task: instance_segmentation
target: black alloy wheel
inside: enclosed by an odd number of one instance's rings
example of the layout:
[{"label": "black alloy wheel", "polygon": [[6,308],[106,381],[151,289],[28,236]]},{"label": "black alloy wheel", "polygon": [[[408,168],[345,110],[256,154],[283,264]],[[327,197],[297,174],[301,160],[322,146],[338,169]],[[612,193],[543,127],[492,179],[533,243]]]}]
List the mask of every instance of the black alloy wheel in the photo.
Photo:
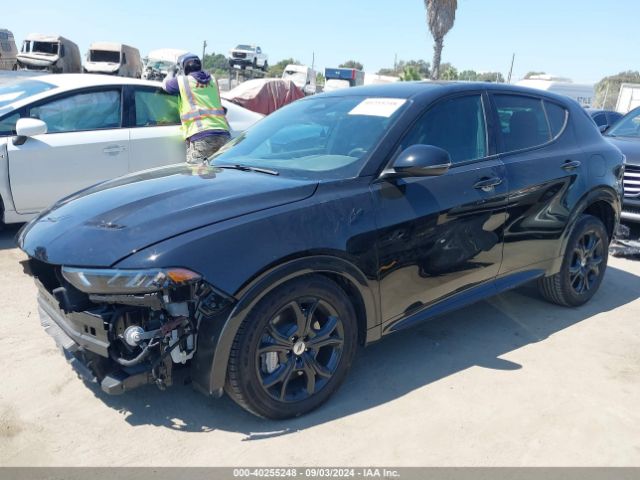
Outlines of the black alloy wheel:
[{"label": "black alloy wheel", "polygon": [[273,398],[282,402],[304,400],[324,388],[335,373],[340,360],[344,343],[344,327],[336,311],[328,302],[316,297],[303,297],[289,302],[268,322],[263,331],[261,343],[256,352],[256,367],[263,389]]},{"label": "black alloy wheel", "polygon": [[358,337],[356,316],[350,299],[338,284],[326,277],[319,275],[306,275],[279,286],[264,296],[252,309],[239,328],[230,353],[225,390],[234,401],[250,412],[263,417],[278,419],[298,416],[316,408],[329,398],[345,378],[355,355]]},{"label": "black alloy wheel", "polygon": [[569,268],[570,282],[573,289],[577,294],[583,294],[588,291],[593,287],[600,276],[600,268],[603,262],[604,241],[595,230],[590,230],[582,235],[574,249],[570,267]]},{"label": "black alloy wheel", "polygon": [[538,283],[539,290],[543,297],[553,303],[565,306],[578,306],[587,302],[597,291],[603,279],[606,270],[608,257],[608,249],[610,238],[602,221],[594,216],[583,214],[577,221],[567,242],[561,268],[559,272],[554,275],[541,278]]}]

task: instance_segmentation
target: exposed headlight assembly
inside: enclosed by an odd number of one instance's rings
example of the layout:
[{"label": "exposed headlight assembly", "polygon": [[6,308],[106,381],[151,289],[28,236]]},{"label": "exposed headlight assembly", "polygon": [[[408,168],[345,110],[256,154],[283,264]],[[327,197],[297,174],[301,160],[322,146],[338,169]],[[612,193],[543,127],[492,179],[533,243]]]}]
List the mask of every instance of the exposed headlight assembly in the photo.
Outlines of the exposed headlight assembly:
[{"label": "exposed headlight assembly", "polygon": [[65,279],[80,291],[91,294],[137,294],[157,292],[167,288],[181,286],[193,283],[201,279],[200,275],[187,269],[181,268],[134,270],[120,269],[92,269],[68,267],[62,267],[62,274]]}]

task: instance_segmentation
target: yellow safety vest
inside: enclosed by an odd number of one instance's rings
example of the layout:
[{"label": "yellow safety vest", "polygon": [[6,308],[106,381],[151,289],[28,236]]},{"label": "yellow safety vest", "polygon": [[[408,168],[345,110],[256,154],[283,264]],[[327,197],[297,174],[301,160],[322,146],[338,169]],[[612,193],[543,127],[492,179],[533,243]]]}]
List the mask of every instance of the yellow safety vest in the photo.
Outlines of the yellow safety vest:
[{"label": "yellow safety vest", "polygon": [[207,84],[199,84],[196,79],[189,75],[181,75],[177,78],[180,92],[179,109],[182,126],[183,135],[185,139],[189,138],[195,134],[205,131],[213,130],[226,131],[230,130],[222,105],[218,89],[214,78]]}]

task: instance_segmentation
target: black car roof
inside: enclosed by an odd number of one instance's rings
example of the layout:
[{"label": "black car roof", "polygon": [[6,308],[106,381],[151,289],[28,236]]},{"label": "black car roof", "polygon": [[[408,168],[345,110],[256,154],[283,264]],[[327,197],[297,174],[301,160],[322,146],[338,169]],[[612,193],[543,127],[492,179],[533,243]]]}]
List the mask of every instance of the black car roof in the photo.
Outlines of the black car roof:
[{"label": "black car roof", "polygon": [[421,96],[429,96],[438,97],[457,92],[484,90],[492,91],[507,91],[544,97],[563,103],[571,100],[567,97],[541,90],[532,88],[503,83],[481,82],[441,81],[414,81],[410,82],[397,82],[385,84],[378,84],[341,89],[323,94],[329,96],[348,96],[353,95],[377,97],[410,98]]}]

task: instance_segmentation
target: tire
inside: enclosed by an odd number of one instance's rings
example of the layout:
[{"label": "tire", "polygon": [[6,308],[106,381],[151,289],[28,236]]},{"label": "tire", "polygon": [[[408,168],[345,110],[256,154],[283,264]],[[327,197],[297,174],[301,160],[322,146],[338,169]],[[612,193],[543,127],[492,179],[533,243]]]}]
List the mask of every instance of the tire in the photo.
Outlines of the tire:
[{"label": "tire", "polygon": [[559,305],[571,307],[579,306],[590,300],[599,288],[606,270],[608,255],[609,238],[605,227],[600,219],[590,215],[582,215],[577,222],[567,244],[560,272],[554,275],[540,279],[537,284],[541,295],[548,301]]},{"label": "tire", "polygon": [[257,69],[257,60],[255,57],[253,60],[252,67],[253,69]]},{"label": "tire", "polygon": [[251,311],[240,327],[234,340],[229,359],[225,391],[239,405],[253,414],[270,419],[283,419],[299,416],[318,407],[329,398],[344,380],[353,360],[357,347],[357,322],[353,307],[343,290],[331,280],[318,275],[308,275],[284,284],[265,296]]},{"label": "tire", "polygon": [[268,67],[268,63],[265,59],[265,61],[262,68],[263,71],[266,72],[268,71],[269,65]]}]

